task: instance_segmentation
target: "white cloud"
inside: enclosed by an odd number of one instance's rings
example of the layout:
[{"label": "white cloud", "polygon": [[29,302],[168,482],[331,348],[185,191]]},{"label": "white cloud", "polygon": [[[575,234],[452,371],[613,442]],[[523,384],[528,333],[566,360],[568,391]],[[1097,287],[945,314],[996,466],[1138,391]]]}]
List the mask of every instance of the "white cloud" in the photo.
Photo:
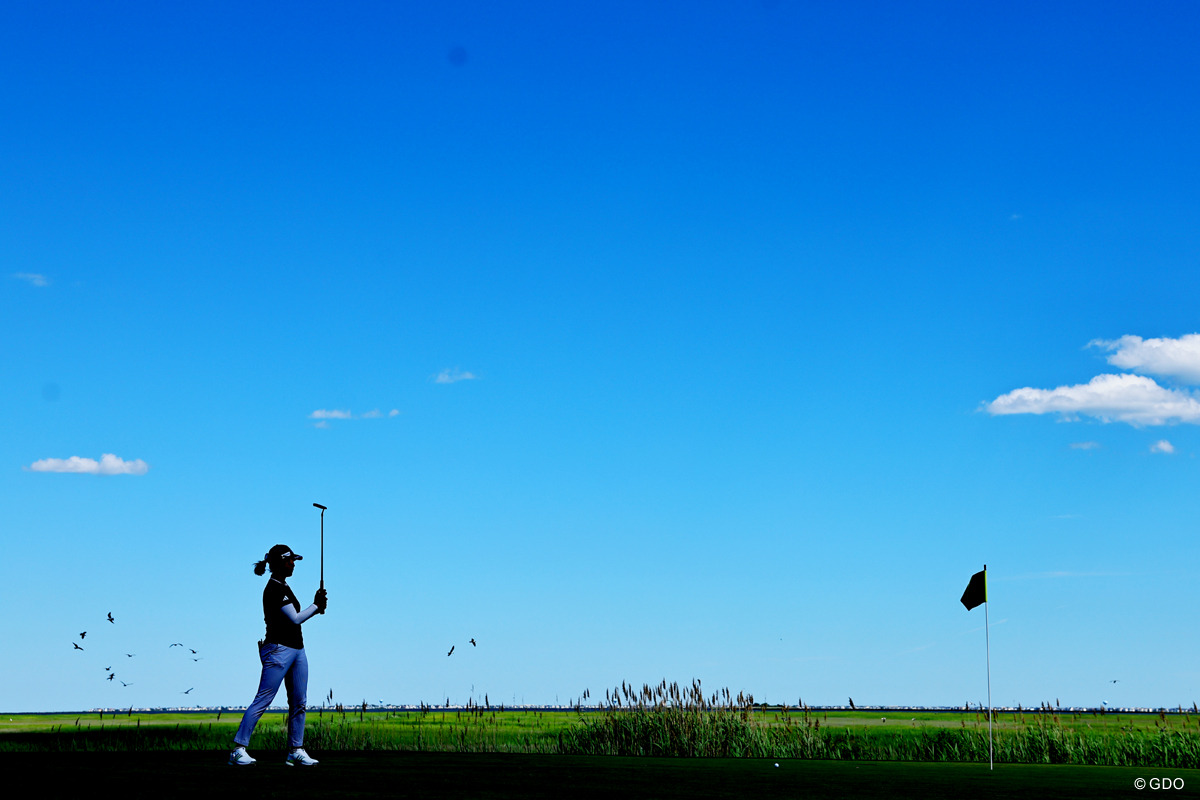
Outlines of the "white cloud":
[{"label": "white cloud", "polygon": [[475,380],[479,377],[470,372],[464,372],[457,368],[451,369],[446,367],[434,377],[434,382],[440,384],[450,384],[465,380]]},{"label": "white cloud", "polygon": [[[327,420],[334,419],[342,420],[363,419],[381,419],[386,415],[379,409],[375,409],[355,416],[350,410],[340,410],[318,409],[310,414],[308,418],[322,420],[313,427],[324,428],[330,427]],[[393,409],[385,416],[392,417],[400,414],[399,409]]]},{"label": "white cloud", "polygon": [[1139,373],[1171,377],[1190,384],[1200,384],[1200,334],[1187,334],[1176,339],[1166,338],[1143,339],[1138,336],[1126,335],[1114,340],[1093,340],[1089,345],[1103,348],[1113,353],[1107,359],[1109,364]]},{"label": "white cloud", "polygon": [[312,412],[308,417],[312,419],[348,419],[352,418],[350,410],[333,410],[319,409]]},{"label": "white cloud", "polygon": [[1076,442],[1069,445],[1071,449],[1086,450],[1098,449],[1102,446],[1099,442],[1093,441],[1085,441],[1083,442]]},{"label": "white cloud", "polygon": [[45,275],[30,273],[15,273],[10,277],[27,282],[33,286],[38,287],[46,287],[50,285],[50,280]]},{"label": "white cloud", "polygon": [[148,464],[140,459],[126,461],[112,454],[103,454],[99,462],[93,459],[74,456],[67,459],[48,458],[36,461],[26,469],[31,471],[104,475],[117,475],[122,474],[145,475],[149,468]]},{"label": "white cloud", "polygon": [[986,410],[993,415],[1057,413],[1070,420],[1080,415],[1092,416],[1106,422],[1115,420],[1135,425],[1159,425],[1183,422],[1200,424],[1200,402],[1189,392],[1164,388],[1148,377],[1124,374],[1120,375],[1105,374],[1094,377],[1089,383],[1060,387],[1050,390],[1027,387],[1014,390],[985,405]]},{"label": "white cloud", "polygon": [[1175,452],[1175,448],[1169,441],[1164,439],[1157,442],[1151,446],[1150,451],[1153,453],[1158,453],[1171,454]]}]

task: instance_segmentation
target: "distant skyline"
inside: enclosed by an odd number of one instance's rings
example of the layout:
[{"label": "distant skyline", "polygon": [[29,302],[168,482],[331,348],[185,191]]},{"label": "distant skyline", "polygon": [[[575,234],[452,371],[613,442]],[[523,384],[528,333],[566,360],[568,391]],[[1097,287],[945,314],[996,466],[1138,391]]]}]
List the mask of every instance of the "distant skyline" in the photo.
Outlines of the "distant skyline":
[{"label": "distant skyline", "polygon": [[56,2],[0,8],[0,303],[3,533],[0,710],[45,711],[138,706],[245,706],[257,686],[263,581],[251,568],[277,542],[305,555],[289,583],[307,601],[320,579],[319,501],[324,506],[327,613],[305,624],[312,696],[356,703],[558,703],[620,685],[680,681],[787,703],[952,706],[987,700],[982,614],[958,603],[969,577],[987,563],[994,704],[1190,708],[1200,679],[1191,608],[1200,392],[1200,153],[1198,10],[1193,4],[997,4],[611,3],[602,5],[447,3],[120,5]]}]

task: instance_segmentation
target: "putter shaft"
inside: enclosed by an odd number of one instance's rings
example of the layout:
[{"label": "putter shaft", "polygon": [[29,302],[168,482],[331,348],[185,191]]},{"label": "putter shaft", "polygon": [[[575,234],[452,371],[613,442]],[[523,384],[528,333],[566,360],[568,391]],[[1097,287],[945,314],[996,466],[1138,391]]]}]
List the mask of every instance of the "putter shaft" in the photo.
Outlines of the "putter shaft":
[{"label": "putter shaft", "polygon": [[321,525],[320,548],[320,589],[324,591],[323,568],[323,515],[326,507],[318,503],[313,502],[313,506],[321,509],[320,521]]}]

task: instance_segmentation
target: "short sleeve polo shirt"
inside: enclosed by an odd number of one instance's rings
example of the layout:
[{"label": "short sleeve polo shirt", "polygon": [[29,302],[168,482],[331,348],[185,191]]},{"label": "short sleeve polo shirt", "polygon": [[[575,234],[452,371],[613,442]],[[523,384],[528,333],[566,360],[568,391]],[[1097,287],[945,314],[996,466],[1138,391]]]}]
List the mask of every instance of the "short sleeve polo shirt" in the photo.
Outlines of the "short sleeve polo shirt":
[{"label": "short sleeve polo shirt", "polygon": [[293,623],[281,610],[284,605],[291,604],[298,614],[300,610],[300,603],[287,583],[271,578],[264,589],[263,598],[263,607],[266,626],[266,634],[264,642],[278,644],[297,649],[303,648],[301,625]]}]

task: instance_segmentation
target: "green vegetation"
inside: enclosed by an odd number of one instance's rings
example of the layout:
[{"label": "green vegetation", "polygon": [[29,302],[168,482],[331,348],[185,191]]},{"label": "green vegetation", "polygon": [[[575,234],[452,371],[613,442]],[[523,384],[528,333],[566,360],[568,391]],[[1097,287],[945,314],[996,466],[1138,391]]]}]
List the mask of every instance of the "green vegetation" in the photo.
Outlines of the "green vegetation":
[{"label": "green vegetation", "polygon": [[[746,695],[731,696],[728,689],[706,698],[697,682],[685,689],[664,683],[636,691],[626,685],[607,693],[601,709],[551,712],[473,706],[461,711],[425,707],[418,711],[310,710],[305,745],[315,751],[397,751],[472,753],[519,753],[619,756],[715,757],[933,762],[988,762],[987,712],[924,712],[899,718],[882,718],[878,712],[815,712],[805,707],[765,707]],[[994,756],[997,763],[1133,766],[1195,769],[1200,767],[1200,715],[1186,713],[1149,715],[1061,713],[1047,705],[1035,710],[1000,713],[994,719]],[[123,712],[113,715],[23,716],[0,722],[0,752],[228,750],[240,716],[186,714],[139,717]],[[286,714],[265,714],[256,731],[252,750],[284,749]]]},{"label": "green vegetation", "polygon": [[[930,762],[988,762],[989,756],[987,713],[922,714],[923,719],[892,720],[865,711],[834,715],[813,713],[808,708],[768,710],[746,695],[731,696],[727,689],[706,698],[698,681],[684,689],[664,682],[655,687],[643,686],[639,692],[625,685],[607,694],[604,710],[580,717],[580,724],[560,735],[559,752],[585,755],[737,757]],[[994,759],[1000,763],[1057,764],[1200,768],[1200,722],[1185,714],[1134,719],[1127,715],[1064,715],[1046,704],[1034,712],[1017,711],[1009,721],[994,717]]]},{"label": "green vegetation", "polygon": [[[923,726],[906,729],[901,725],[872,727],[848,725],[818,727],[818,720],[779,725],[766,724],[755,715],[716,710],[652,709],[603,713],[586,719],[562,737],[560,752],[588,755],[690,756],[891,761],[988,762],[989,746],[986,726],[980,727]],[[1195,768],[1200,766],[1200,734],[1175,730],[1111,730],[1077,731],[1052,723],[994,731],[994,757],[997,763],[1024,763]]]},{"label": "green vegetation", "polygon": [[[578,725],[578,716],[564,713],[473,708],[466,710],[441,710],[427,707],[422,710],[365,713],[361,711],[314,709],[307,715],[305,746],[314,750],[406,750],[413,751],[558,753],[558,732]],[[0,723],[0,752],[53,752],[153,750],[229,750],[241,714],[225,715],[170,714],[137,716],[132,713],[113,714],[67,715],[21,715]],[[286,713],[265,713],[255,730],[252,750],[284,750],[286,742]]]}]

